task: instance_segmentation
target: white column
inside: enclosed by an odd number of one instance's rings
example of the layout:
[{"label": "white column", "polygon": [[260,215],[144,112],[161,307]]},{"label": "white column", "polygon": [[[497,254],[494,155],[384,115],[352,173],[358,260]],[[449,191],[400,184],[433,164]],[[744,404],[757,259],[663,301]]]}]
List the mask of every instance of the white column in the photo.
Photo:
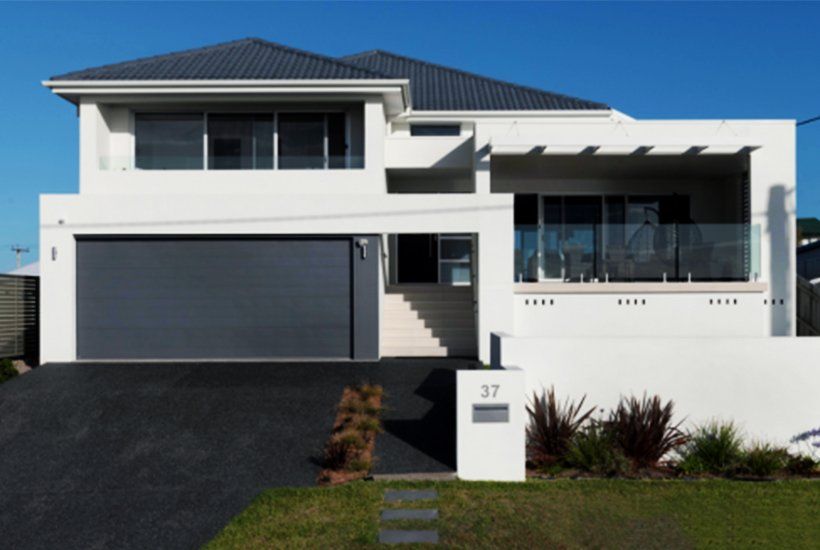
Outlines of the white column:
[{"label": "white column", "polygon": [[[796,301],[795,288],[796,266],[796,194],[795,129],[793,123],[771,124],[768,130],[767,140],[760,149],[750,154],[750,181],[752,224],[759,226],[762,280],[769,284],[769,305],[766,316],[766,333],[773,336],[795,335],[796,331]],[[771,306],[771,300],[775,300],[775,304]]]},{"label": "white column", "polygon": [[478,318],[479,358],[486,363],[490,363],[490,333],[495,332],[512,333],[514,328],[513,308],[514,304],[513,283],[514,271],[513,195],[495,195],[506,200],[504,205],[483,210],[479,221],[480,229],[478,236]]}]

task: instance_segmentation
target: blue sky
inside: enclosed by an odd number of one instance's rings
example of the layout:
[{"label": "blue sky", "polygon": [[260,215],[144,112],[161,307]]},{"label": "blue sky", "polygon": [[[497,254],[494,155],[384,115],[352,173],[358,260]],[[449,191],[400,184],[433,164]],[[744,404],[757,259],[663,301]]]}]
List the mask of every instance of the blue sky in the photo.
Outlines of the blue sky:
[{"label": "blue sky", "polygon": [[[604,102],[637,118],[791,118],[801,120],[820,114],[820,4],[791,3],[635,3],[306,3],[0,3],[0,273],[14,266],[10,245],[18,243],[32,248],[26,263],[38,256],[38,194],[43,193],[75,193],[78,188],[77,122],[74,107],[40,87],[40,81],[62,72],[250,36],[255,36],[330,55],[341,55],[375,48],[384,49],[524,84]],[[798,129],[798,215],[820,217],[820,122]]]}]

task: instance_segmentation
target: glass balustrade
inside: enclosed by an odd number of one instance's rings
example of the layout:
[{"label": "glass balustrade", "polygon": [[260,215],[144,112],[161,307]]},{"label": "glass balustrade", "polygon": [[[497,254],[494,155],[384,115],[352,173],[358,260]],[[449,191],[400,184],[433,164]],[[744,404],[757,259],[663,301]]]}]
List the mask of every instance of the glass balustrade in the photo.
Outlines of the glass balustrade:
[{"label": "glass balustrade", "polygon": [[517,225],[515,229],[515,280],[521,282],[544,281],[580,282],[654,282],[755,281],[760,275],[760,229],[758,225],[736,224],[655,224],[648,221],[640,224],[593,224]]}]

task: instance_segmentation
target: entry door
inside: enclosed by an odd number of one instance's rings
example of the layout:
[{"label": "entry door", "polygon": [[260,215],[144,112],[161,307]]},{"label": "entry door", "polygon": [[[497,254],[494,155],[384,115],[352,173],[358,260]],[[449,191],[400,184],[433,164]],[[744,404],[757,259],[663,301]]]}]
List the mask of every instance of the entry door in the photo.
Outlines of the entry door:
[{"label": "entry door", "polygon": [[399,284],[412,283],[438,283],[438,236],[434,234],[399,234],[398,239],[398,255],[397,278]]}]

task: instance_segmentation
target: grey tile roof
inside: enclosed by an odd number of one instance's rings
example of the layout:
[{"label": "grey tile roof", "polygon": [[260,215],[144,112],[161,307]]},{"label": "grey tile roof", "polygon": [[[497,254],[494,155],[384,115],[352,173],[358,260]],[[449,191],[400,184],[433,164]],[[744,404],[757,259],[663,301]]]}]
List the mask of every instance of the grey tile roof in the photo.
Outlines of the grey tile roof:
[{"label": "grey tile roof", "polygon": [[413,106],[415,110],[585,110],[610,109],[606,104],[577,98],[519,85],[379,50],[375,50],[339,58],[361,67],[399,78],[409,78]]},{"label": "grey tile roof", "polygon": [[188,50],[76,71],[52,77],[51,80],[255,80],[265,79],[274,80],[343,79],[379,79],[390,78],[375,71],[348,63],[334,58],[300,50],[256,38],[238,40],[196,49]]},{"label": "grey tile roof", "polygon": [[413,110],[578,110],[608,109],[608,105],[506,82],[378,50],[337,58],[330,57],[292,48],[257,38],[247,38],[235,41],[71,72],[52,77],[51,80],[328,80],[390,79],[405,78],[410,80]]}]

